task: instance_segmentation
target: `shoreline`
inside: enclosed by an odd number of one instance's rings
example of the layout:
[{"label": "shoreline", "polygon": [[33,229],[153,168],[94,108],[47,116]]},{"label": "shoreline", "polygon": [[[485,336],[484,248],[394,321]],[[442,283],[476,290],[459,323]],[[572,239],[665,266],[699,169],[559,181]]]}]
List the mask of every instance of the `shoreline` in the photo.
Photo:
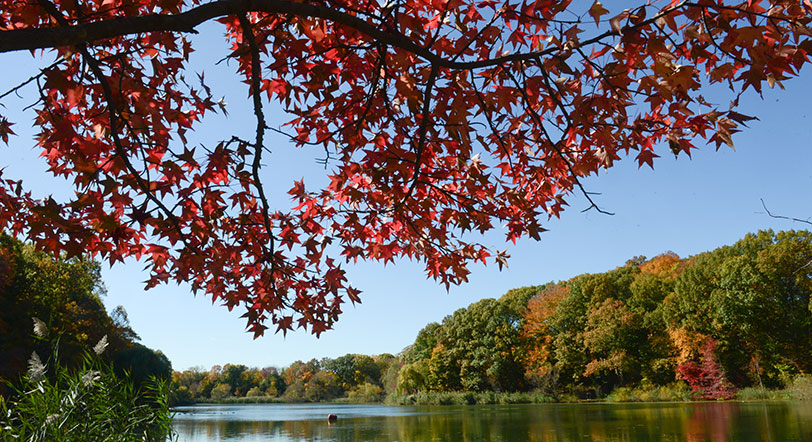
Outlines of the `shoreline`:
[{"label": "shoreline", "polygon": [[173,405],[173,407],[203,405],[276,404],[310,404],[422,406],[512,405],[517,404],[618,404],[641,403],[707,403],[730,402],[771,402],[812,400],[812,396],[794,393],[792,389],[774,390],[749,388],[740,390],[736,397],[728,400],[705,400],[692,397],[689,391],[686,396],[667,398],[652,396],[647,399],[642,399],[640,393],[651,393],[652,390],[637,391],[638,395],[625,395],[621,397],[611,394],[604,398],[592,399],[580,399],[573,397],[563,397],[558,399],[532,392],[506,393],[484,392],[429,392],[406,395],[390,395],[377,401],[362,401],[343,398],[314,402],[285,400],[278,397],[247,397],[197,401]]}]

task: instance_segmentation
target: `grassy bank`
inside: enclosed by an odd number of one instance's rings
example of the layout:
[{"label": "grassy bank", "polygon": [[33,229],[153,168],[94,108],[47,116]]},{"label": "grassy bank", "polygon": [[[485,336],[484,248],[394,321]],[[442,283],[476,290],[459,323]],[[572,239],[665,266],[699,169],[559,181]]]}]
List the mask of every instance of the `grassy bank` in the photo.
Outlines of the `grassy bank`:
[{"label": "grassy bank", "polygon": [[[607,402],[633,402],[688,401],[697,400],[688,387],[683,383],[675,383],[667,386],[645,388],[641,387],[633,388],[624,387],[615,389],[603,400]],[[784,389],[769,389],[758,387],[749,387],[738,390],[734,400],[812,400],[812,375],[802,375],[797,377]]]},{"label": "grassy bank", "polygon": [[[507,393],[487,392],[420,392],[415,394],[392,394],[387,396],[365,397],[350,397],[338,398],[320,402],[343,404],[370,404],[383,403],[387,405],[478,405],[560,403],[583,402],[574,395],[565,395],[555,398],[536,392],[511,392]],[[606,397],[588,402],[681,402],[698,400],[685,383],[676,382],[665,386],[635,387],[623,387],[615,389]],[[812,375],[796,377],[787,388],[774,390],[752,387],[739,390],[734,400],[812,400]],[[217,400],[207,399],[183,405],[200,404],[248,404],[271,403],[302,403],[304,402],[277,397],[256,397],[226,398]]]},{"label": "grassy bank", "polygon": [[773,390],[756,387],[742,389],[737,392],[737,399],[742,400],[766,400],[779,399],[802,400],[812,400],[812,375],[797,376],[789,385],[786,389],[780,390]]},{"label": "grassy bank", "polygon": [[621,387],[614,390],[601,400],[607,402],[674,402],[695,400],[695,397],[688,386],[682,382],[678,382],[665,386],[637,387]]}]

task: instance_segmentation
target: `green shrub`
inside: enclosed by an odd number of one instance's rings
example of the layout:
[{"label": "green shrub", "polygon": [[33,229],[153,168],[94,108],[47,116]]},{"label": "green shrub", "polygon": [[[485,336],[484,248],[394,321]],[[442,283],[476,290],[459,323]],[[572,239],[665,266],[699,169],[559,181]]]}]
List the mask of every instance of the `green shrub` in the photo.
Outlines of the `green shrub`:
[{"label": "green shrub", "polygon": [[794,399],[812,399],[812,375],[800,375],[795,378],[787,389],[788,396]]},{"label": "green shrub", "polygon": [[629,387],[620,387],[613,390],[606,398],[607,401],[612,402],[629,402],[638,401],[637,397],[633,393],[633,389]]},{"label": "green shrub", "polygon": [[169,392],[169,400],[170,406],[184,405],[188,405],[194,403],[194,399],[193,395],[189,389],[185,386],[182,386]]},{"label": "green shrub", "polygon": [[[105,336],[92,350],[85,350],[80,367],[76,369],[69,369],[61,365],[58,357],[59,337],[51,343],[51,356],[44,363],[35,351],[28,362],[29,369],[18,385],[11,385],[12,394],[8,400],[0,400],[0,440],[14,440],[59,442],[64,441],[78,442],[103,441],[164,441],[172,437],[171,422],[172,418],[168,403],[168,381],[157,378],[149,379],[144,382],[141,390],[136,389],[128,373],[117,377],[113,367],[100,356],[107,345]],[[47,333],[40,321],[37,325],[38,339],[45,340]]]},{"label": "green shrub", "polygon": [[736,399],[743,400],[754,400],[775,399],[779,394],[778,392],[769,390],[765,388],[761,387],[747,387],[739,390],[736,395]]},{"label": "green shrub", "polygon": [[619,387],[612,391],[605,399],[608,402],[660,402],[687,401],[692,399],[692,395],[686,384],[682,382],[676,382],[665,386],[656,386],[650,385],[633,388],[631,387]]},{"label": "green shrub", "polygon": [[255,386],[248,390],[245,396],[246,397],[257,397],[264,396],[264,394],[259,387]]},{"label": "green shrub", "polygon": [[384,391],[380,386],[367,382],[353,388],[348,394],[349,399],[356,402],[364,402],[368,403],[373,402],[379,402],[383,399]]}]

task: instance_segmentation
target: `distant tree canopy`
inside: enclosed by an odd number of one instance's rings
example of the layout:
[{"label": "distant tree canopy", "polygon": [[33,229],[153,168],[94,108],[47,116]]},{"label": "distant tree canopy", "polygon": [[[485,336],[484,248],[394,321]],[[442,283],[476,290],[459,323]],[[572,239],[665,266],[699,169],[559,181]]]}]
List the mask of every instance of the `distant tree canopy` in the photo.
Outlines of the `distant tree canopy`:
[{"label": "distant tree canopy", "polygon": [[[812,233],[805,231],[772,232],[763,231],[748,235],[735,244],[683,260],[671,251],[650,259],[635,257],[619,268],[604,273],[580,275],[564,282],[514,290],[497,300],[484,299],[420,330],[415,343],[404,351],[398,386],[401,392],[467,390],[510,391],[539,388],[553,395],[563,392],[585,395],[603,395],[620,386],[666,385],[685,378],[686,368],[697,367],[696,378],[721,377],[737,386],[762,385],[772,387],[786,385],[795,375],[812,373]],[[717,385],[720,379],[690,385]]]},{"label": "distant tree canopy", "polygon": [[812,374],[812,233],[807,231],[761,232],[750,234],[734,244],[684,259],[669,251],[650,259],[640,256],[629,259],[624,265],[604,273],[582,274],[565,281],[510,290],[500,298],[481,300],[421,329],[413,343],[396,356],[388,354],[373,356],[349,354],[333,359],[298,361],[283,369],[259,369],[229,364],[206,371],[196,369],[173,373],[173,393],[177,402],[264,396],[289,401],[318,401],[344,397],[368,401],[380,400],[384,393],[406,394],[458,391],[483,393],[537,390],[545,396],[601,397],[620,387],[661,388],[702,398],[729,398],[741,386],[787,387],[798,375]]},{"label": "distant tree canopy", "polygon": [[313,359],[307,362],[297,361],[282,370],[270,366],[261,369],[231,364],[213,367],[208,371],[195,368],[173,373],[172,390],[172,402],[177,403],[189,403],[197,401],[224,400],[235,398],[278,398],[282,400],[296,402],[315,402],[343,397],[368,402],[382,400],[385,391],[395,391],[391,376],[395,376],[401,365],[396,357],[390,354],[371,356],[356,354],[347,354],[337,358]]},{"label": "distant tree canopy", "polygon": [[137,384],[151,374],[167,376],[171,373],[171,365],[165,356],[136,343],[139,338],[129,325],[126,312],[120,305],[109,316],[101,300],[105,293],[99,262],[77,258],[61,259],[45,253],[35,252],[33,248],[7,235],[0,235],[0,362],[0,390],[6,382],[16,382],[25,369],[32,352],[38,349],[43,356],[48,349],[40,349],[32,336],[33,317],[42,320],[51,332],[60,335],[60,360],[69,366],[77,364],[82,351],[98,342],[103,336],[107,336],[109,344],[106,352],[119,370],[130,370]]}]

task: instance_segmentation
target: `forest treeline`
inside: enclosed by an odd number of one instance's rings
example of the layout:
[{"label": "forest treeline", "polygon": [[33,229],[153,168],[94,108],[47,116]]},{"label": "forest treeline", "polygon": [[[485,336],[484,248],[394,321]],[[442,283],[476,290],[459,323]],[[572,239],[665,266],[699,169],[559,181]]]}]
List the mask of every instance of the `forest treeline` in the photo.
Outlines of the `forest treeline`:
[{"label": "forest treeline", "polygon": [[670,252],[652,258],[636,257],[609,272],[580,275],[565,281],[511,290],[498,299],[483,299],[421,329],[414,343],[398,354],[370,356],[350,354],[334,359],[299,361],[284,369],[271,368],[259,369],[231,364],[173,373],[173,399],[179,403],[247,397],[259,400],[318,401],[345,397],[362,401],[380,400],[386,395],[403,404],[418,395],[450,392],[469,393],[463,401],[477,400],[471,394],[532,392],[547,398],[595,398],[636,390],[672,392],[656,398],[731,398],[740,387],[786,388],[812,371],[812,233],[807,231],[761,232],[751,234],[734,244],[685,259]]}]

